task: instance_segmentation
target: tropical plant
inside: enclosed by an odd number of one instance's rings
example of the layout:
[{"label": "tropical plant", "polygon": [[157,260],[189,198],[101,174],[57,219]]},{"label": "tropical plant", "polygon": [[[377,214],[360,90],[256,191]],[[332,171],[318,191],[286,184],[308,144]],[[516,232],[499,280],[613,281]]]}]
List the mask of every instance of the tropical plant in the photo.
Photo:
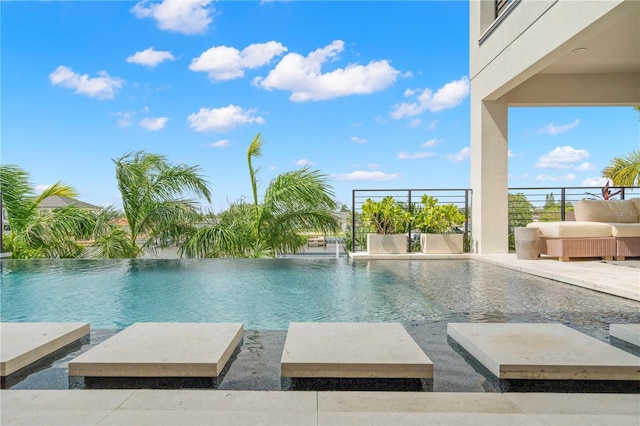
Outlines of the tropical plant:
[{"label": "tropical plant", "polygon": [[312,231],[327,233],[337,231],[337,221],[334,215],[336,204],[333,193],[324,174],[304,167],[298,170],[282,173],[272,180],[267,187],[261,202],[259,202],[257,174],[260,168],[254,168],[252,160],[262,156],[262,138],[259,132],[252,141],[247,151],[247,158],[253,203],[247,203],[244,198],[230,205],[228,209],[216,215],[209,214],[203,225],[194,230],[181,249],[181,253],[191,257],[271,257],[281,253],[298,252],[306,242],[303,233]]},{"label": "tropical plant", "polygon": [[381,201],[376,201],[368,198],[362,206],[362,213],[363,223],[369,230],[378,234],[395,234],[406,233],[408,229],[408,225],[411,220],[411,214],[405,209],[391,196],[386,196]]},{"label": "tropical plant", "polygon": [[451,232],[461,225],[465,223],[465,217],[454,204],[438,204],[437,198],[424,194],[421,199],[422,209],[417,212],[413,218],[413,224],[415,228],[419,229],[423,232],[437,234],[441,234]]},{"label": "tropical plant", "polygon": [[608,166],[602,170],[602,176],[611,180],[614,186],[640,186],[640,150],[636,150],[622,157],[616,157],[611,160]]},{"label": "tropical plant", "polygon": [[36,196],[32,186],[29,181],[29,174],[17,165],[5,165],[0,167],[0,189],[3,199],[3,206],[6,210],[11,232],[3,239],[4,251],[11,252],[13,258],[75,257],[81,256],[84,252],[84,247],[76,241],[88,238],[95,228],[95,215],[90,212],[70,206],[49,211],[37,208],[44,199],[51,196],[59,196],[72,197],[76,196],[76,192],[71,186],[58,182],[48,187],[40,194]]},{"label": "tropical plant", "polygon": [[[189,166],[182,164],[170,164],[164,156],[143,151],[127,153],[119,159],[113,160],[116,167],[116,177],[121,195],[124,213],[128,223],[129,233],[121,230],[96,241],[101,253],[105,256],[118,253],[127,257],[136,257],[145,249],[155,250],[179,241],[200,217],[196,210],[196,201],[183,197],[190,195],[201,197],[210,202],[211,195],[209,187],[198,166]],[[123,234],[128,236],[128,244],[123,241]],[[137,246],[140,239],[141,245]]]}]

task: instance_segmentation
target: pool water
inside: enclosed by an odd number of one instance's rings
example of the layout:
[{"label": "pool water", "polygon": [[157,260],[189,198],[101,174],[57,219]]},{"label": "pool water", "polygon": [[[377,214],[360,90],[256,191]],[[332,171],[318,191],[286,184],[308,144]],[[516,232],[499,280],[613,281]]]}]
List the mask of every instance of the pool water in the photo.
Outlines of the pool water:
[{"label": "pool water", "polygon": [[591,325],[640,322],[640,303],[474,261],[384,261],[352,262],[347,259],[307,258],[280,259],[134,260],[3,260],[0,264],[0,320],[7,322],[90,322],[93,328],[121,329],[137,322],[243,322],[245,329],[286,330],[290,322],[324,321],[430,323],[454,320],[506,322],[514,321],[579,323]]}]

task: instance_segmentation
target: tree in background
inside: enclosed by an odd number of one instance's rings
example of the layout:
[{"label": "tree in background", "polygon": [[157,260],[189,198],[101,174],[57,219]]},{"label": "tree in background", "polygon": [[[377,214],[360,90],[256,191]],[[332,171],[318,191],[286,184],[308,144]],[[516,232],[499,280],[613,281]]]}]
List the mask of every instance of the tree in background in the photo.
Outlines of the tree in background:
[{"label": "tree in background", "polygon": [[[128,223],[128,233],[122,229],[96,240],[96,246],[104,257],[136,257],[145,249],[155,250],[180,241],[185,234],[201,216],[196,212],[196,201],[183,197],[190,195],[201,197],[210,202],[211,194],[207,183],[198,166],[187,166],[183,164],[171,164],[161,155],[139,151],[134,153],[127,153],[122,157],[114,161],[116,168],[116,177],[122,198],[124,214]],[[142,240],[139,247],[138,240]]]},{"label": "tree in background", "polygon": [[324,232],[335,232],[337,228],[337,221],[333,213],[336,208],[334,196],[325,176],[316,171],[312,171],[305,167],[295,171],[282,173],[272,180],[267,187],[261,203],[258,198],[258,185],[257,174],[259,170],[253,167],[252,160],[262,156],[262,138],[259,132],[250,144],[247,153],[247,158],[253,203],[248,203],[243,199],[233,204],[225,211],[217,215],[209,214],[206,225],[193,230],[190,237],[181,248],[181,253],[191,257],[272,257],[279,253],[297,252],[307,242],[302,233],[311,231]]},{"label": "tree in background", "polygon": [[3,251],[11,252],[13,258],[42,258],[49,257],[56,258],[78,257],[84,254],[85,249],[77,240],[90,238],[95,229],[97,217],[95,213],[70,206],[49,211],[37,208],[44,199],[51,196],[76,197],[76,191],[70,186],[59,182],[47,188],[39,195],[34,195],[34,189],[30,183],[28,173],[16,165],[0,166],[0,188],[3,198],[3,205],[6,210],[11,231],[3,240]]},{"label": "tree in background", "polygon": [[608,166],[602,170],[602,176],[611,180],[614,186],[640,186],[640,150],[636,150],[622,157],[616,157],[611,160]]},{"label": "tree in background", "polygon": [[[545,203],[542,209],[537,209],[538,221],[543,222],[560,221],[562,216],[561,212],[562,208],[560,201],[556,201],[553,192],[545,196]],[[574,210],[573,206],[571,202],[565,202],[565,214]]]},{"label": "tree in background", "polygon": [[509,232],[509,248],[511,251],[515,250],[515,227],[526,227],[527,224],[533,222],[534,205],[527,199],[524,193],[518,193],[514,194],[508,193],[508,210]]}]

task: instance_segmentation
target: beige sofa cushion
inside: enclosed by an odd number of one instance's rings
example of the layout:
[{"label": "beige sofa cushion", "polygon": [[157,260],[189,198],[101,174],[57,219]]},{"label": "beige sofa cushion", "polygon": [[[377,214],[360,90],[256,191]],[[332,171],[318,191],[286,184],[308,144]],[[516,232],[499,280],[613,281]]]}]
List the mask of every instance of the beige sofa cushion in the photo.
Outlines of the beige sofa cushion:
[{"label": "beige sofa cushion", "polygon": [[534,222],[528,224],[527,227],[531,227],[538,228],[540,232],[540,236],[548,238],[570,238],[593,237],[612,237],[612,228],[610,224],[598,222]]},{"label": "beige sofa cushion", "polygon": [[574,208],[576,222],[583,222],[588,221],[597,222],[624,223],[638,223],[640,219],[640,212],[636,207],[634,200],[581,200],[576,202]]},{"label": "beige sofa cushion", "polygon": [[617,237],[640,237],[640,224],[636,223],[610,223],[612,230],[612,236]]}]

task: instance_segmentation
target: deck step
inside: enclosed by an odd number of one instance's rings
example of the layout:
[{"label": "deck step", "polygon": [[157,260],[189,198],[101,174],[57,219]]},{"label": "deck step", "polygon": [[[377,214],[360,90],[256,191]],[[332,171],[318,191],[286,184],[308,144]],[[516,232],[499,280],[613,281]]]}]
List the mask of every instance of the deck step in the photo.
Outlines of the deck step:
[{"label": "deck step", "polygon": [[0,359],[0,376],[5,377],[75,342],[90,334],[90,323],[14,323],[2,322],[0,326],[0,344],[1,348]]},{"label": "deck step", "polygon": [[640,381],[640,358],[561,324],[487,323],[449,323],[447,330],[449,336],[499,379],[558,380]]},{"label": "deck step", "polygon": [[95,378],[117,377],[122,378],[214,378],[220,375],[231,356],[242,341],[244,332],[242,323],[136,323],[125,329],[69,362],[69,376],[81,376]]}]

